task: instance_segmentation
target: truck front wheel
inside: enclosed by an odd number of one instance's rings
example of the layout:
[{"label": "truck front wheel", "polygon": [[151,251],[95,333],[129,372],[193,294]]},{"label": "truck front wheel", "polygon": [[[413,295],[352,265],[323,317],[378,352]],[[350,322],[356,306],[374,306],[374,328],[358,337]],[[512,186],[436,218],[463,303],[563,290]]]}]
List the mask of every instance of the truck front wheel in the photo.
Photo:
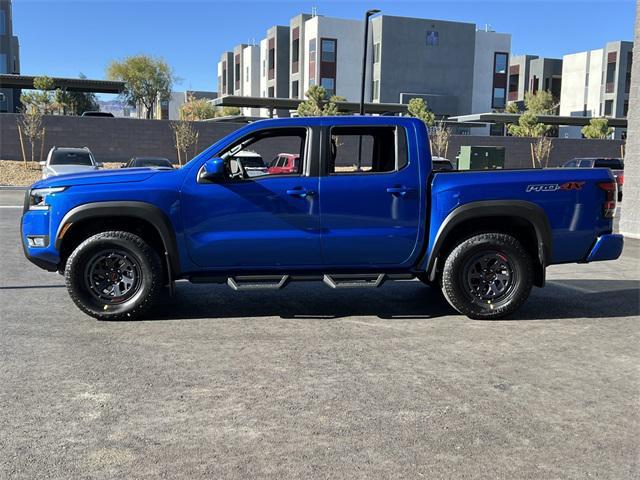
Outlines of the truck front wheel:
[{"label": "truck front wheel", "polygon": [[496,319],[504,317],[516,311],[527,299],[532,288],[533,270],[532,259],[520,242],[512,236],[500,233],[485,233],[468,238],[457,246],[446,259],[442,276],[442,288],[446,299],[457,311],[473,319]]},{"label": "truck front wheel", "polygon": [[84,312],[100,320],[114,320],[133,319],[148,309],[157,299],[162,287],[163,269],[158,253],[136,234],[120,231],[109,231],[97,234],[87,239],[78,246],[67,260],[65,272],[65,278],[68,291],[75,304]]}]

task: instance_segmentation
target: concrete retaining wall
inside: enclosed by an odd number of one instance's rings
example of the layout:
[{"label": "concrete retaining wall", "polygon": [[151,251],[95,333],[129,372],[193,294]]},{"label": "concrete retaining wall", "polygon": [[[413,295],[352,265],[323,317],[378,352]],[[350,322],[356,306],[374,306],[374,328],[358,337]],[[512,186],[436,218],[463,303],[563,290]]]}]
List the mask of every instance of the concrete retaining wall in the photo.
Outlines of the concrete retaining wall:
[{"label": "concrete retaining wall", "polygon": [[[174,137],[168,121],[116,118],[56,116],[46,116],[43,123],[46,129],[45,154],[52,145],[74,147],[88,146],[100,162],[118,162],[125,161],[133,156],[160,156],[172,159],[176,159],[176,152],[173,145]],[[462,145],[486,146],[490,145],[506,147],[506,168],[531,168],[530,144],[532,140],[528,138],[476,136],[452,136],[447,157],[454,160]],[[557,166],[574,157],[590,156],[620,157],[621,141],[611,140],[554,139],[549,166]],[[17,129],[18,114],[2,113],[0,117],[0,159],[16,160],[22,158]],[[218,139],[239,128],[241,124],[213,122],[197,122],[195,125],[199,132],[199,150],[203,150]]]}]

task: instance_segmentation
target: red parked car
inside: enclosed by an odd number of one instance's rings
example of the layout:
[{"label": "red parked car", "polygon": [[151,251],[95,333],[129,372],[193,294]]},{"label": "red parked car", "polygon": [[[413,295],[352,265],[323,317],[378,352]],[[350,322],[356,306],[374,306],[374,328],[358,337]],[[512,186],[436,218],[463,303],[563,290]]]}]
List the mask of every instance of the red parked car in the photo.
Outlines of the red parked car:
[{"label": "red parked car", "polygon": [[290,174],[299,172],[300,162],[300,158],[299,154],[280,153],[273,159],[269,165],[268,172],[270,174]]}]

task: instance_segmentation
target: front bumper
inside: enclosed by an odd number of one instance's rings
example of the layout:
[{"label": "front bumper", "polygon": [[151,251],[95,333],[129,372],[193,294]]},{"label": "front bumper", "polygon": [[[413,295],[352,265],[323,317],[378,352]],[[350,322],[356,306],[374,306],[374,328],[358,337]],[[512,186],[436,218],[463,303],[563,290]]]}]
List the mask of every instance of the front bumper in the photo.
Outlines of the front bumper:
[{"label": "front bumper", "polygon": [[622,252],[624,241],[623,236],[619,234],[606,234],[597,238],[597,239],[585,261],[587,262],[613,260],[618,259]]},{"label": "front bumper", "polygon": [[[38,267],[51,272],[58,270],[59,258],[58,253],[50,242],[44,247],[29,247],[27,237],[35,233],[48,239],[48,216],[45,212],[44,214],[36,215],[23,214],[20,224],[21,242],[24,254],[27,259]],[[27,221],[25,223],[25,216]]]}]

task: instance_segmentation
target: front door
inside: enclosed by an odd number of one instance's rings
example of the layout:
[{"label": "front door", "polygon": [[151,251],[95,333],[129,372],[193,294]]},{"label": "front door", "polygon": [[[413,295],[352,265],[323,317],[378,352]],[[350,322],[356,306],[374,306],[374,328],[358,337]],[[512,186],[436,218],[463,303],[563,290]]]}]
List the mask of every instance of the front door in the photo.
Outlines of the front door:
[{"label": "front door", "polygon": [[402,126],[334,126],[327,130],[326,140],[325,173],[320,180],[320,189],[322,196],[320,200],[323,260],[327,266],[366,268],[405,266],[415,255],[420,231],[423,200],[418,160],[409,161],[406,132]]},{"label": "front door", "polygon": [[[228,165],[228,178],[214,183],[187,182],[182,193],[184,232],[190,257],[199,266],[225,269],[267,267],[280,267],[321,266],[318,191],[318,177],[310,175],[308,159],[312,156],[307,128],[276,128],[253,132],[216,155],[222,157]],[[288,173],[269,174],[268,163],[278,156],[287,153],[301,156],[299,168]],[[252,174],[248,175],[242,161],[251,158]],[[257,165],[258,159],[264,163],[264,169]]]}]

